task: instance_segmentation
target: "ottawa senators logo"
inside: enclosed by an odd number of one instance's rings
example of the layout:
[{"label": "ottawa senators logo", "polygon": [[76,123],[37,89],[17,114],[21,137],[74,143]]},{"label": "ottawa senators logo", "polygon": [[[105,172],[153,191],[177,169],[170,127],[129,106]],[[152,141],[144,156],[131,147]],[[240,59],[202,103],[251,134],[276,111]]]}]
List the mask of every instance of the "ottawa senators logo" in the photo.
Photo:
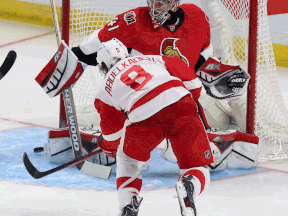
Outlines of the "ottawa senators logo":
[{"label": "ottawa senators logo", "polygon": [[172,57],[173,56],[177,56],[182,60],[189,66],[189,63],[187,59],[184,55],[182,55],[180,51],[176,45],[176,41],[180,40],[176,38],[166,38],[161,42],[160,52],[162,56]]}]

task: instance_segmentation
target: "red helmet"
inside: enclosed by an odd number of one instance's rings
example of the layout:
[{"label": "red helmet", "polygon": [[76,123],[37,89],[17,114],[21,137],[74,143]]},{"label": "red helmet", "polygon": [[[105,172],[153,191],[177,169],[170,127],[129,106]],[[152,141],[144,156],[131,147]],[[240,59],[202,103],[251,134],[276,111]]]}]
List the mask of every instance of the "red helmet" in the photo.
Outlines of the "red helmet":
[{"label": "red helmet", "polygon": [[154,27],[155,28],[157,28],[163,24],[171,15],[169,12],[170,11],[174,12],[178,10],[180,4],[180,0],[147,0],[148,6],[149,6],[150,16],[151,16]]}]

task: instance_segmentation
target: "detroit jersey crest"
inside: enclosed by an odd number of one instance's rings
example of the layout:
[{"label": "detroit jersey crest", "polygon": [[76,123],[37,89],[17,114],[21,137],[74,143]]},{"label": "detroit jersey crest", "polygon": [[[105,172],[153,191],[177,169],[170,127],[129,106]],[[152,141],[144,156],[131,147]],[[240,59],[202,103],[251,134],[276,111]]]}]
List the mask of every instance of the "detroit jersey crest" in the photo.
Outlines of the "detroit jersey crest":
[{"label": "detroit jersey crest", "polygon": [[128,13],[124,14],[124,20],[126,21],[127,25],[129,25],[136,22],[136,15],[134,11],[129,11],[131,12],[126,12]]},{"label": "detroit jersey crest", "polygon": [[170,57],[174,56],[178,56],[180,59],[184,61],[184,63],[188,65],[189,67],[189,63],[187,59],[184,55],[182,55],[180,51],[176,45],[176,41],[180,40],[181,39],[173,38],[166,38],[162,41],[161,45],[160,50],[161,55],[164,56]]}]

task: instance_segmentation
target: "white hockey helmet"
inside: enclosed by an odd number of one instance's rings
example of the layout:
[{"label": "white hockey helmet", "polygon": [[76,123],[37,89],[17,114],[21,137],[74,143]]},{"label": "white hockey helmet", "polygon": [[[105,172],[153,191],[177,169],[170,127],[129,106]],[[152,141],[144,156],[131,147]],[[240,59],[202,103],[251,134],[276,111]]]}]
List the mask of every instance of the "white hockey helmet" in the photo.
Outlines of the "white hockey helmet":
[{"label": "white hockey helmet", "polygon": [[149,8],[149,12],[152,19],[152,22],[154,26],[154,28],[158,28],[160,26],[171,16],[170,11],[174,12],[178,10],[180,4],[180,0],[147,0],[147,1]]},{"label": "white hockey helmet", "polygon": [[[102,43],[102,45],[97,52],[97,62],[99,63],[100,71],[105,73],[103,74],[105,74],[119,61],[128,57],[129,57],[129,54],[126,46],[120,41],[116,38],[113,38],[112,40],[105,42]],[[106,68],[106,72],[105,70]]]}]

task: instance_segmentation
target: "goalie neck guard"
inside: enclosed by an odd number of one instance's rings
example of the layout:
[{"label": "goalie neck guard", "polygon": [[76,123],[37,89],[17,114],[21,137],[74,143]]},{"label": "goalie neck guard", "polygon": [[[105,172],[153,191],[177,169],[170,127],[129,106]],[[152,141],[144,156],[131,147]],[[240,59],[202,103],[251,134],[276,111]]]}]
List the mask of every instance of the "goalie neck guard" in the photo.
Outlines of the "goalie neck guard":
[{"label": "goalie neck guard", "polygon": [[154,28],[157,28],[161,26],[166,20],[170,18],[171,14],[170,15],[170,11],[175,12],[178,10],[180,2],[180,0],[147,0],[147,3],[149,7],[149,12],[152,19],[152,22],[154,26]]},{"label": "goalie neck guard", "polygon": [[103,42],[101,47],[100,48],[97,53],[97,61],[99,64],[99,68],[101,73],[105,76],[108,71],[119,61],[128,57],[129,57],[129,54],[127,48],[122,42],[115,38],[111,40],[106,42]]}]

